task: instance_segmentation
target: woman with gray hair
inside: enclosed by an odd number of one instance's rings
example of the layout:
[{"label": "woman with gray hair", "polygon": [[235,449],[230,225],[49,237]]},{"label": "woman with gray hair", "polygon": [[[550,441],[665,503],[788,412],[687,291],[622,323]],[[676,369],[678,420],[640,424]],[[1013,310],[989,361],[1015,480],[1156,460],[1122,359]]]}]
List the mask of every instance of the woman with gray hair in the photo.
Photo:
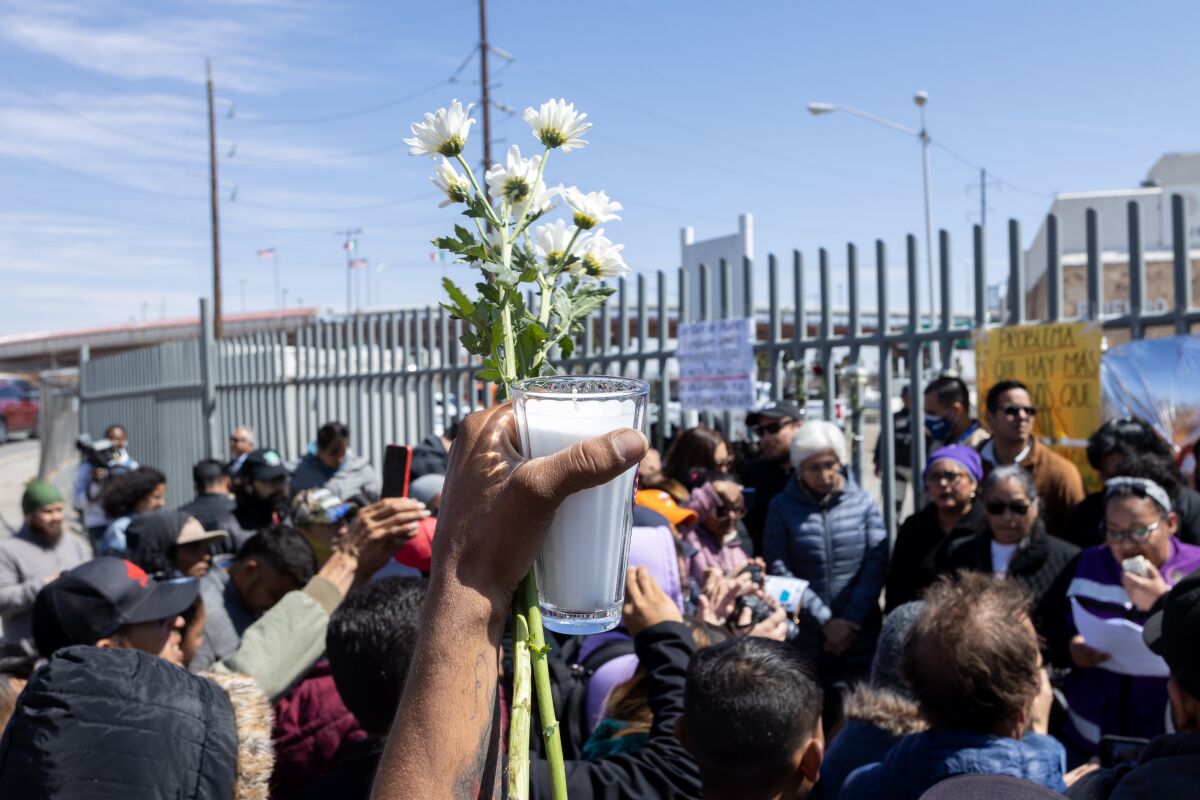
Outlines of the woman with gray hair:
[{"label": "woman with gray hair", "polygon": [[1046,646],[1046,659],[1057,666],[1069,666],[1067,589],[1074,574],[1080,551],[1075,545],[1048,534],[1039,515],[1039,499],[1033,476],[1024,467],[1015,464],[996,467],[984,481],[981,493],[987,518],[987,529],[951,544],[946,553],[942,571],[965,569],[993,575],[1001,579],[1010,579],[1022,585],[1032,597],[1031,617]]},{"label": "woman with gray hair", "polygon": [[795,640],[817,668],[822,683],[829,686],[837,682],[864,677],[869,669],[881,622],[879,598],[887,572],[888,538],[880,512],[872,496],[843,473],[846,440],[840,428],[831,422],[815,421],[804,424],[793,437],[790,452],[795,478],[770,504],[764,530],[764,555],[772,574],[793,576],[809,582],[801,598],[800,633]]}]

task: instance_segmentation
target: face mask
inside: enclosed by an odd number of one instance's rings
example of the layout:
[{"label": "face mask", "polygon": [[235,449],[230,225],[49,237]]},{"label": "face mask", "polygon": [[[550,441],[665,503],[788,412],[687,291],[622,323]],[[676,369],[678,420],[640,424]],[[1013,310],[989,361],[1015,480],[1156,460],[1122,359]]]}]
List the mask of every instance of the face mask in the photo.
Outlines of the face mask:
[{"label": "face mask", "polygon": [[951,424],[948,418],[944,416],[930,415],[926,415],[925,420],[925,425],[926,429],[934,440],[944,441],[951,431]]}]

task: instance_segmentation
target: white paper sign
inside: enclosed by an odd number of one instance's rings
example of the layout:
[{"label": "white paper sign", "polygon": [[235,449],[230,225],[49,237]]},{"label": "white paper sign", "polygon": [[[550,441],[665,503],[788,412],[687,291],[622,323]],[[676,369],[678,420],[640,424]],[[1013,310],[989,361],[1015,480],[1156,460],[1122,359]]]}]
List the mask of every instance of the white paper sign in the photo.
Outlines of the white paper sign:
[{"label": "white paper sign", "polygon": [[1087,645],[1111,656],[1097,667],[1116,673],[1133,676],[1168,677],[1169,671],[1166,662],[1147,647],[1142,637],[1142,626],[1121,618],[1101,618],[1085,610],[1076,598],[1072,597],[1071,602],[1075,626]]},{"label": "white paper sign", "polygon": [[745,411],[753,406],[755,367],[752,338],[752,319],[739,318],[679,324],[677,357],[680,365],[679,385],[681,405],[684,410],[726,410]]},{"label": "white paper sign", "polygon": [[794,614],[798,612],[802,594],[808,586],[808,582],[801,579],[782,576],[764,576],[764,591],[769,595],[775,597],[789,614]]}]

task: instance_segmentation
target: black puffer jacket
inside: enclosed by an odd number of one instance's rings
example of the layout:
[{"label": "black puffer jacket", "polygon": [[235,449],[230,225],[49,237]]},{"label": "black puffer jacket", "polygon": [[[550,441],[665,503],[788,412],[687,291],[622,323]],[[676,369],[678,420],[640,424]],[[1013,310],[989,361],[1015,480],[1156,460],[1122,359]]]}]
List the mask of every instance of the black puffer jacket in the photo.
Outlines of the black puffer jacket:
[{"label": "black puffer jacket", "polygon": [[246,676],[213,676],[212,680],[197,676],[158,657],[134,650],[76,646],[59,650],[31,677],[0,743],[0,796],[7,800],[131,800],[158,798],[189,800],[266,800],[271,767],[270,710],[263,695]]}]

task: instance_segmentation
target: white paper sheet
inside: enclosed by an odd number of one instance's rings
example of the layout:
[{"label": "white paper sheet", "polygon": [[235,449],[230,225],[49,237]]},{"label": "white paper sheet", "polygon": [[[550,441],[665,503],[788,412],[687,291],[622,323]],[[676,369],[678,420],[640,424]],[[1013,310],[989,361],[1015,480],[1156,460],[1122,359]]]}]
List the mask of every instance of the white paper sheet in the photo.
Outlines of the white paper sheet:
[{"label": "white paper sheet", "polygon": [[802,594],[808,586],[808,582],[801,579],[782,576],[764,576],[764,591],[769,595],[775,597],[789,614],[795,614],[798,610]]},{"label": "white paper sheet", "polygon": [[1116,673],[1134,676],[1168,677],[1169,671],[1164,660],[1152,652],[1145,644],[1142,637],[1142,626],[1120,618],[1104,619],[1085,610],[1076,598],[1071,598],[1073,616],[1076,628],[1089,646],[1109,654],[1110,658],[1098,667]]}]

